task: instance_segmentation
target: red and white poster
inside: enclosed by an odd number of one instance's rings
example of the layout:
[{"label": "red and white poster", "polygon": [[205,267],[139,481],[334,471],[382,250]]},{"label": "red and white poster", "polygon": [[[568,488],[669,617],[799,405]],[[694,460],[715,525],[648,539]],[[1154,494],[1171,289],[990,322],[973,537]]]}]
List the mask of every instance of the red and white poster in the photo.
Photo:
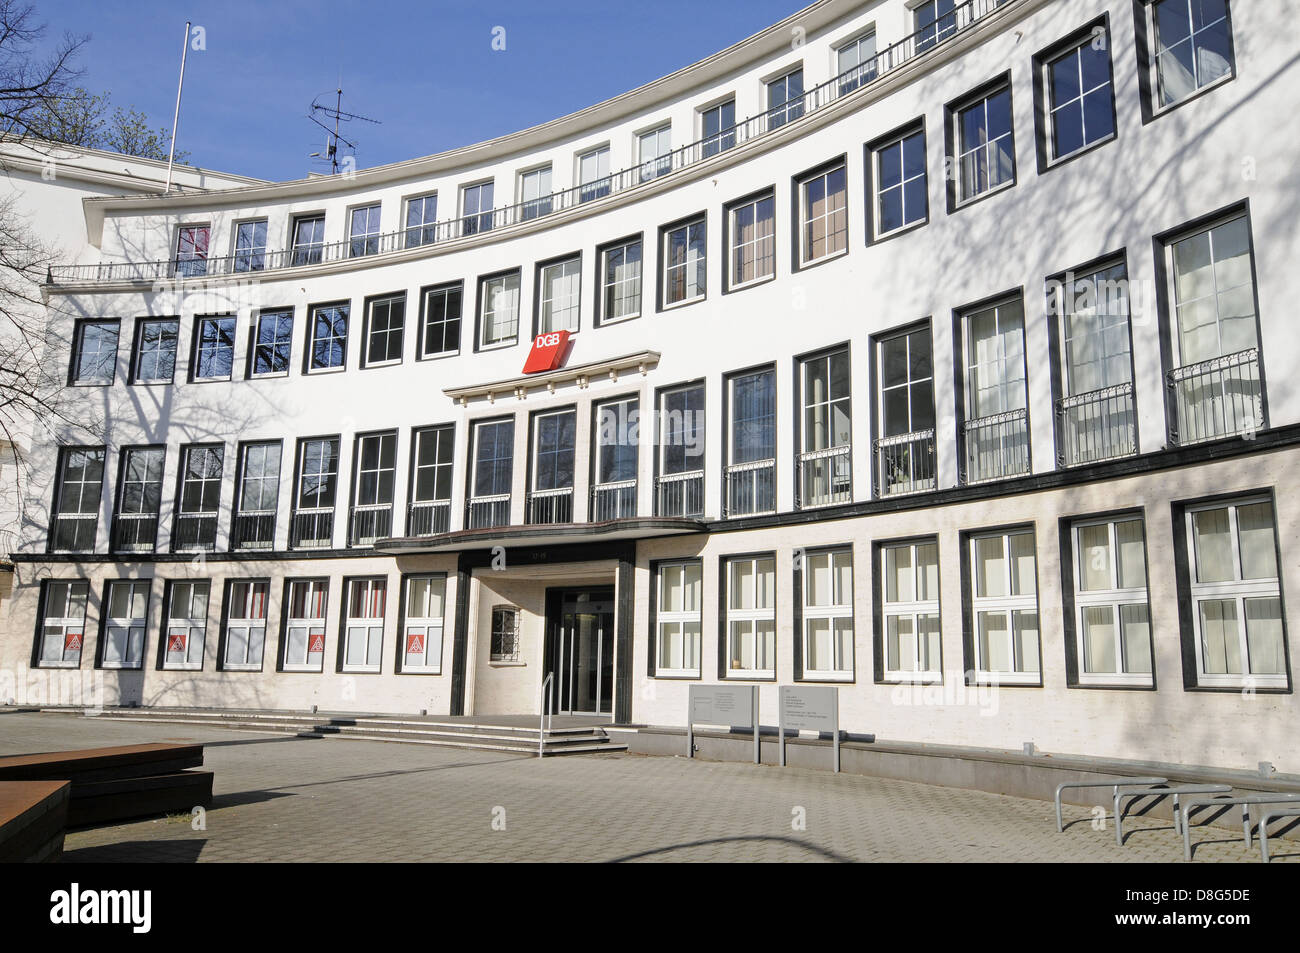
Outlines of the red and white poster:
[{"label": "red and white poster", "polygon": [[323,654],[324,650],[324,633],[314,633],[309,637],[308,654]]},{"label": "red and white poster", "polygon": [[535,338],[523,369],[524,375],[554,370],[560,366],[571,334],[568,329],[540,334]]},{"label": "red and white poster", "polygon": [[65,639],[64,652],[80,652],[82,647],[82,632],[79,630],[70,630],[65,633]]},{"label": "red and white poster", "polygon": [[186,635],[183,633],[171,633],[168,637],[167,653],[184,653],[186,646]]},{"label": "red and white poster", "polygon": [[407,640],[406,653],[409,655],[423,655],[424,651],[424,636],[419,633],[408,633]]}]

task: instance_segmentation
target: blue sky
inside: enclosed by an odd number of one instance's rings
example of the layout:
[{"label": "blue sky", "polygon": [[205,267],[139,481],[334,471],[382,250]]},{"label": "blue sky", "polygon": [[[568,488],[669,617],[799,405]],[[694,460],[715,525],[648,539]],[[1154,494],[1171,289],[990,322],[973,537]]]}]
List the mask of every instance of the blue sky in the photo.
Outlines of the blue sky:
[{"label": "blue sky", "polygon": [[[80,59],[86,88],[111,93],[114,105],[132,105],[148,114],[154,126],[171,124],[185,19],[205,28],[206,50],[189,55],[177,148],[189,150],[191,164],[272,179],[291,179],[327,169],[307,157],[323,148],[325,135],[305,117],[315,96],[330,104],[341,75],[345,109],[382,120],[382,126],[351,122],[340,133],[358,143],[357,165],[362,168],[424,155],[476,142],[552,119],[624,92],[727,47],[802,8],[801,0],[663,0],[601,4],[571,0],[400,0],[275,0],[185,4],[166,0],[37,0],[37,13],[48,25],[47,41],[67,32],[92,36]],[[491,49],[493,27],[505,27],[505,51]]]}]

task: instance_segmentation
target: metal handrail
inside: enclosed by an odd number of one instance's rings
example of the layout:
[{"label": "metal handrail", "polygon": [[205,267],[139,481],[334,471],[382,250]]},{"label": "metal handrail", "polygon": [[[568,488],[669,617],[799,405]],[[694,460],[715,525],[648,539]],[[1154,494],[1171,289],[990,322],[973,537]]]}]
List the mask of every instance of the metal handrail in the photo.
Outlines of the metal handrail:
[{"label": "metal handrail", "polygon": [[542,687],[546,694],[546,703],[539,718],[539,758],[544,757],[544,747],[546,738],[551,729],[552,721],[552,697],[554,672],[548,672],[544,679]]}]

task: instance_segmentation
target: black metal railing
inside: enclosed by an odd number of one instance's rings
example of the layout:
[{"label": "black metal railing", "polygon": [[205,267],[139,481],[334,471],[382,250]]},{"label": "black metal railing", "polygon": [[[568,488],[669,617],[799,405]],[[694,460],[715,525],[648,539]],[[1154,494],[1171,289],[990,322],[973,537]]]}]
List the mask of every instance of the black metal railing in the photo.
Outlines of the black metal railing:
[{"label": "black metal railing", "polygon": [[377,540],[390,537],[392,526],[392,503],[377,504],[354,505],[350,514],[349,545],[354,546],[372,546]]},{"label": "black metal railing", "polygon": [[1063,466],[1072,466],[1112,459],[1136,453],[1136,415],[1133,384],[1126,383],[1057,400],[1056,411],[1060,447],[1057,461]]},{"label": "black metal railing", "polygon": [[1258,348],[1251,348],[1236,353],[1177,368],[1169,372],[1167,381],[1174,413],[1173,441],[1183,445],[1232,435],[1254,433],[1263,427],[1263,392],[1259,372]]},{"label": "black metal railing", "polygon": [[510,509],[511,499],[509,493],[482,497],[473,497],[469,500],[467,508],[467,528],[474,529],[507,526],[510,520]]},{"label": "black metal railing", "polygon": [[591,493],[591,507],[589,515],[589,522],[601,522],[617,519],[635,517],[637,513],[637,480],[627,480],[593,486]]},{"label": "black metal railing", "polygon": [[774,512],[776,507],[775,490],[775,459],[767,459],[727,466],[725,474],[725,516],[730,517]]},{"label": "black metal railing", "polygon": [[875,440],[877,492],[879,496],[895,496],[937,489],[937,469],[934,428],[891,436]]},{"label": "black metal railing", "polygon": [[294,548],[307,549],[317,549],[332,548],[333,541],[334,506],[297,509],[293,514],[290,535],[290,546]]},{"label": "black metal railing", "polygon": [[424,537],[438,535],[450,531],[451,504],[449,500],[443,501],[419,501],[409,504],[407,518],[407,535],[413,537]]},{"label": "black metal railing", "polygon": [[655,510],[656,515],[662,517],[698,517],[704,514],[704,471],[697,470],[674,474],[666,474],[659,477],[656,483]]},{"label": "black metal railing", "polygon": [[172,547],[175,551],[213,550],[216,544],[218,513],[214,511],[190,513],[177,513]]},{"label": "black metal railing", "polygon": [[50,548],[55,551],[76,552],[93,552],[97,532],[98,516],[95,512],[85,514],[59,514],[54,517],[50,529]]},{"label": "black metal railing", "polygon": [[975,483],[1030,473],[1028,418],[1026,409],[1018,409],[965,422],[965,460],[964,483]]},{"label": "black metal railing", "polygon": [[851,445],[843,445],[819,450],[801,452],[799,460],[799,505],[802,509],[849,502],[852,498],[851,459]]},{"label": "black metal railing", "polygon": [[274,545],[276,518],[276,510],[253,511],[237,512],[232,519],[231,542],[232,549],[241,550],[257,550],[272,549]]},{"label": "black metal railing", "polygon": [[526,523],[535,524],[570,523],[573,519],[573,487],[534,491],[528,495],[526,510]]},{"label": "black metal railing", "polygon": [[140,514],[117,514],[113,521],[111,547],[114,552],[153,552],[156,547],[158,524],[158,515],[154,512]]}]

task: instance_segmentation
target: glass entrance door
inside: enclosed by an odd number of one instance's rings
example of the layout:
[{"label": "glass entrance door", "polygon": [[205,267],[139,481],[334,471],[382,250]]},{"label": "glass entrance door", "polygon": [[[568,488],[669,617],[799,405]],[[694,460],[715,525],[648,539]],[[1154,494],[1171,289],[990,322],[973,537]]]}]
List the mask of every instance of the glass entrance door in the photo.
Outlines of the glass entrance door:
[{"label": "glass entrance door", "polygon": [[547,627],[547,671],[552,674],[556,689],[554,709],[557,714],[612,714],[614,623],[613,590],[606,589],[566,590],[547,594],[552,610]]}]

